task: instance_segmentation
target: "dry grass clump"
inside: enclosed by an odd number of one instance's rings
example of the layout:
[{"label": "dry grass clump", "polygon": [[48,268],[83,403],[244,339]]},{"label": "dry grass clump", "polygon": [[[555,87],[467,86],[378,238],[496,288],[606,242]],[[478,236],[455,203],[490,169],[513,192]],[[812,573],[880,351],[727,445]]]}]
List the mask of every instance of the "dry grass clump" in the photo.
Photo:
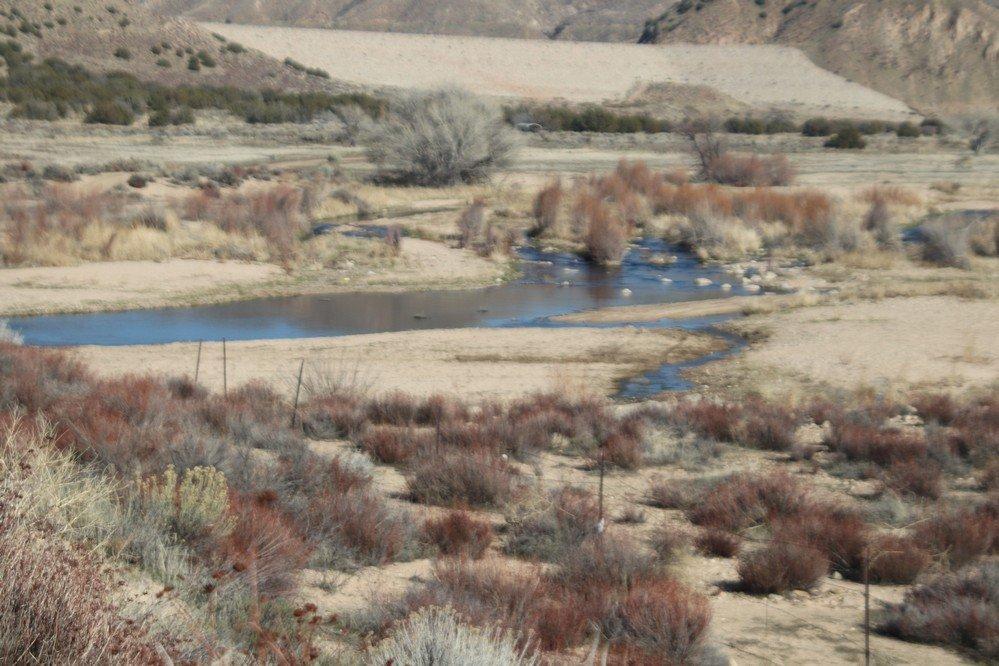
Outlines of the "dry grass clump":
[{"label": "dry grass clump", "polygon": [[738,554],[741,546],[741,540],[736,536],[726,531],[714,528],[707,528],[699,531],[694,540],[694,547],[702,554],[708,556],[730,558]]},{"label": "dry grass clump", "polygon": [[867,555],[869,559],[868,570],[869,579],[872,583],[905,584],[911,583],[931,565],[932,555],[926,550],[912,537],[887,534],[873,538],[868,547]]},{"label": "dry grass clump", "polygon": [[713,439],[717,441],[733,441],[736,436],[736,432],[741,414],[741,410],[738,405],[717,402],[706,400],[683,400],[676,404],[669,417],[671,423],[686,430],[692,431],[701,436]]},{"label": "dry grass clump", "polygon": [[790,451],[795,443],[795,433],[799,423],[797,414],[794,410],[783,405],[758,401],[747,406],[744,419],[738,430],[737,440],[740,444],[753,448],[772,451]]},{"label": "dry grass clump", "polygon": [[962,506],[945,508],[915,526],[914,535],[917,542],[926,548],[936,557],[952,568],[959,568],[981,557],[999,552],[999,508],[994,501],[974,506]]},{"label": "dry grass clump", "polygon": [[413,427],[405,427],[374,425],[368,425],[358,439],[359,446],[376,460],[386,464],[400,464],[408,461],[421,450],[428,450],[434,443],[433,433],[416,431]]},{"label": "dry grass clump", "polygon": [[999,660],[999,567],[999,563],[994,559],[950,573],[943,574],[908,591],[901,603],[889,605],[879,631],[887,635],[915,642],[935,643],[967,649],[986,661]]},{"label": "dry grass clump", "polygon": [[460,615],[453,608],[432,606],[419,609],[391,629],[391,633],[367,653],[365,663],[375,666],[390,664],[404,664],[414,666],[462,666],[473,663],[485,666],[533,666],[539,663],[538,656],[525,646],[521,647],[517,635],[499,628],[477,628],[464,623]]},{"label": "dry grass clump", "polygon": [[797,513],[808,501],[809,493],[801,484],[785,473],[774,473],[766,475],[735,474],[725,478],[705,489],[686,511],[688,519],[696,525],[737,532],[770,519],[774,516],[788,516]]},{"label": "dry grass clump", "polygon": [[922,250],[922,258],[926,261],[944,266],[966,269],[970,268],[970,243],[971,227],[961,220],[943,218],[938,220],[927,222],[918,228],[923,241]]},{"label": "dry grass clump", "polygon": [[595,534],[599,520],[599,509],[596,496],[584,490],[567,486],[543,495],[532,495],[508,510],[506,518],[505,552],[520,557],[550,561],[559,561],[591,535]]},{"label": "dry grass clump", "polygon": [[478,559],[484,555],[493,539],[493,531],[489,523],[471,517],[466,511],[456,511],[440,517],[428,519],[424,525],[424,531],[428,540],[434,545],[442,555]]}]

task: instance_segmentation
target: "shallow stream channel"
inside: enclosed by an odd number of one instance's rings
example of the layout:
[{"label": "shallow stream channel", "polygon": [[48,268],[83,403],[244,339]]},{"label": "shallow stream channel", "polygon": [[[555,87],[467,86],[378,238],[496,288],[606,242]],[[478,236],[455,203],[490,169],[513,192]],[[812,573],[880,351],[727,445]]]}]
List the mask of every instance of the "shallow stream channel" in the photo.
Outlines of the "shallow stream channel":
[{"label": "shallow stream channel", "polygon": [[[614,306],[658,304],[745,295],[737,280],[729,291],[720,286],[732,278],[716,267],[704,266],[693,256],[658,239],[646,239],[635,243],[619,267],[595,267],[572,253],[547,252],[531,246],[519,248],[520,277],[509,282],[479,289],[394,292],[349,292],[254,299],[216,305],[100,313],[34,316],[11,319],[11,326],[23,335],[26,344],[49,346],[96,345],[137,345],[204,340],[242,340],[338,336],[429,329],[480,327],[563,327],[575,325],[552,320],[559,315]],[[668,364],[620,382],[618,399],[636,399],[689,387],[681,375],[682,370],[716,360],[742,347],[740,339],[715,328],[724,318],[716,317],[614,325],[697,330],[726,338],[728,349],[682,363]]]}]

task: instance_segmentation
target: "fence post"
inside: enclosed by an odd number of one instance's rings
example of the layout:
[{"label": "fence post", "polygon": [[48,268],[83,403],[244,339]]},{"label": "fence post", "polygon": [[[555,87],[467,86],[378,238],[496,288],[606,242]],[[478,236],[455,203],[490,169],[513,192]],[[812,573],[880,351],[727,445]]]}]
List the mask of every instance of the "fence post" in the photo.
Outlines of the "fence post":
[{"label": "fence post", "polygon": [[302,384],[305,358],[301,359],[295,394],[291,422],[292,429],[296,426],[298,405],[299,405],[300,390]]},{"label": "fence post", "polygon": [[599,463],[599,519],[597,529],[598,533],[602,533],[604,529],[604,485],[605,463],[605,451],[601,448]]},{"label": "fence post", "polygon": [[223,364],[223,386],[224,398],[227,399],[227,357],[226,342],[226,338],[222,338]]},{"label": "fence post", "polygon": [[865,547],[863,555],[864,608],[864,634],[865,666],[870,666],[870,609],[869,570],[869,548]]},{"label": "fence post", "polygon": [[196,366],[194,376],[194,383],[197,384],[199,376],[202,350],[202,341],[199,339],[198,344],[196,360]]}]

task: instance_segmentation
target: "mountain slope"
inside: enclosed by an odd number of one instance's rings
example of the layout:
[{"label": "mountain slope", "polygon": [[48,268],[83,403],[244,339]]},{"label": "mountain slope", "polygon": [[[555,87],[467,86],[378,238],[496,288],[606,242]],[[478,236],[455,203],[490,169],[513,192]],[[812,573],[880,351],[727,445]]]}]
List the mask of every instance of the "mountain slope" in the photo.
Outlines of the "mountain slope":
[{"label": "mountain slope", "polygon": [[150,9],[171,16],[183,16],[197,20],[240,23],[439,34],[450,34],[605,41],[637,41],[647,18],[660,15],[677,0],[298,0],[144,0]]},{"label": "mountain slope", "polygon": [[[225,85],[246,88],[277,88],[287,91],[308,91],[331,90],[343,87],[333,81],[298,70],[262,53],[224,42],[192,22],[178,19],[165,19],[128,0],[0,0],[0,41],[16,41],[23,50],[39,59],[53,57],[84,67],[95,73],[125,71],[145,80],[168,85]],[[197,65],[190,65],[192,56],[198,60]]]},{"label": "mountain slope", "polygon": [[779,0],[686,0],[651,23],[643,39],[659,43],[703,43],[726,44],[781,43],[801,48],[819,65],[848,78],[905,101],[920,110],[944,113],[999,109],[999,9],[988,0]]}]

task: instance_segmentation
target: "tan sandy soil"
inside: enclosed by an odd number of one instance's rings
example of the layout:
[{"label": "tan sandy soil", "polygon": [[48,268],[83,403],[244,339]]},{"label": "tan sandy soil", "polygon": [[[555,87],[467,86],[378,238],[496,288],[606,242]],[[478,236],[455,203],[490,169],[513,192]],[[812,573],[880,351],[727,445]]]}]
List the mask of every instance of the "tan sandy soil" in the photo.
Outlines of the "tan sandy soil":
[{"label": "tan sandy soil", "polygon": [[383,33],[209,23],[206,28],[280,59],[290,57],[309,66],[325,68],[341,80],[354,84],[419,89],[455,85],[488,95],[595,102],[626,96],[639,83],[670,83],[706,86],[739,101],[756,107],[793,109],[797,114],[806,112],[899,118],[911,113],[904,103],[854,83],[814,65],[798,49],[770,46],[714,46],[673,45],[654,48],[640,45]]},{"label": "tan sandy soil", "polygon": [[272,265],[178,259],[163,262],[139,261],[93,263],[79,266],[0,269],[0,315],[98,310],[162,306],[182,302],[196,302],[210,299],[214,295],[258,287],[282,279],[282,269]]},{"label": "tan sandy soil", "polygon": [[653,322],[665,319],[686,319],[739,313],[750,307],[785,308],[800,297],[768,295],[759,297],[735,297],[684,302],[614,307],[575,313],[553,317],[553,321],[568,323],[601,323]]},{"label": "tan sandy soil", "polygon": [[757,389],[778,391],[800,385],[825,384],[848,389],[864,386],[900,389],[924,386],[942,386],[956,389],[987,385],[999,376],[999,304],[994,300],[963,300],[952,297],[919,297],[813,307],[784,312],[764,317],[752,317],[737,324],[736,329],[761,329],[768,337],[737,356],[701,369],[697,377],[711,385],[737,381]]},{"label": "tan sandy soil", "polygon": [[393,266],[369,270],[363,268],[315,271],[289,275],[275,265],[176,259],[160,262],[143,261],[101,262],[77,266],[0,269],[0,316],[65,312],[86,312],[204,304],[257,296],[370,289],[459,288],[493,283],[503,275],[506,265],[483,259],[471,253],[426,240],[408,238],[403,241],[401,255]]},{"label": "tan sandy soil", "polygon": [[[638,329],[572,329],[476,329],[430,330],[328,338],[232,342],[227,346],[229,387],[234,387],[252,380],[262,380],[289,392],[301,359],[306,358],[310,369],[317,366],[336,375],[357,376],[357,381],[375,391],[397,389],[421,396],[439,392],[463,395],[466,399],[508,398],[553,388],[565,376],[601,393],[612,393],[615,380],[660,363],[689,359],[719,348],[723,343],[711,336],[675,331],[646,331]],[[197,343],[177,343],[165,345],[120,347],[80,347],[79,356],[99,372],[111,375],[139,372],[194,374]],[[222,390],[221,346],[212,342],[203,349],[200,381],[210,388]]]}]

